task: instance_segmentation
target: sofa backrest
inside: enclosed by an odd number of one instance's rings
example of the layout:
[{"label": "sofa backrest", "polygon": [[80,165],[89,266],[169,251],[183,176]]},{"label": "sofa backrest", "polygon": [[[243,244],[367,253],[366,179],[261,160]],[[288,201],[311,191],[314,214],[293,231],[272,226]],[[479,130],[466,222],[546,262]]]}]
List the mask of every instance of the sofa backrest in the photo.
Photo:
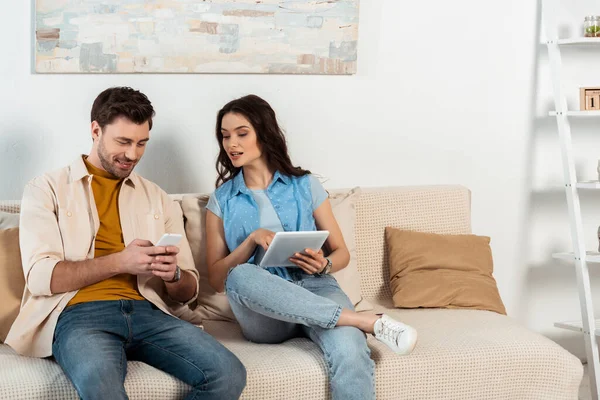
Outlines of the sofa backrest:
[{"label": "sofa backrest", "polygon": [[5,201],[0,201],[0,212],[17,213],[20,211],[20,201],[16,200],[3,200]]},{"label": "sofa backrest", "polygon": [[391,298],[388,256],[385,244],[385,227],[390,226],[401,229],[443,234],[471,234],[470,199],[470,191],[462,186],[417,186],[409,187],[364,188],[356,206],[356,216],[355,233],[358,267],[361,277],[361,291],[364,298],[382,300]]},{"label": "sofa backrest", "polygon": [[[358,267],[361,277],[361,291],[364,298],[382,300],[391,298],[388,257],[386,249],[384,232],[386,225],[402,229],[443,234],[471,234],[470,201],[470,191],[462,186],[421,186],[405,187],[363,188],[356,206],[355,238]],[[19,212],[19,201],[0,201],[0,211],[9,212]],[[171,196],[178,201],[182,195],[176,194]],[[343,192],[346,190],[330,190],[330,193]]]}]

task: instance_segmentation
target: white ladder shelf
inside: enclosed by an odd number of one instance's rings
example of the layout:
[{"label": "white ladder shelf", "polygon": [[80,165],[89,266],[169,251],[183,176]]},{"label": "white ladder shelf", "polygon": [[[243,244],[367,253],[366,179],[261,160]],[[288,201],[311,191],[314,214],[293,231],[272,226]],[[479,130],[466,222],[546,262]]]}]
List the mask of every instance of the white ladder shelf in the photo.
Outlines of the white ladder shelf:
[{"label": "white ladder shelf", "polygon": [[567,103],[562,86],[562,69],[561,46],[592,46],[600,50],[600,38],[587,38],[563,39],[558,38],[557,12],[558,0],[543,0],[543,16],[547,39],[547,46],[552,77],[555,111],[549,113],[556,118],[559,136],[565,187],[569,216],[571,236],[574,253],[556,253],[552,257],[573,261],[575,265],[577,280],[581,317],[580,321],[555,323],[556,327],[581,332],[584,336],[590,382],[591,395],[594,400],[600,400],[600,361],[596,337],[600,335],[600,319],[595,321],[588,264],[595,263],[600,263],[600,252],[586,252],[579,195],[578,190],[600,190],[600,182],[577,182],[572,147],[570,118],[589,117],[600,117],[600,111],[582,111],[568,110]]}]

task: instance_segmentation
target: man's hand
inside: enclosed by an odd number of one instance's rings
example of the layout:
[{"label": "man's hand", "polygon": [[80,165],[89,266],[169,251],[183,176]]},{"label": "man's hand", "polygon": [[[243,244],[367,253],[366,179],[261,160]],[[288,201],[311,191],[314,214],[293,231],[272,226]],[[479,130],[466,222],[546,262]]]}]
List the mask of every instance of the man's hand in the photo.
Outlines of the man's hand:
[{"label": "man's hand", "polygon": [[134,275],[143,275],[152,274],[159,277],[164,280],[172,280],[174,276],[177,264],[177,256],[179,249],[174,246],[153,246],[152,242],[146,240],[136,239],[129,244],[120,254],[119,264],[121,269],[120,273],[128,273]]},{"label": "man's hand", "polygon": [[153,263],[151,265],[151,270],[153,275],[159,277],[165,281],[170,281],[174,279],[177,266],[177,255],[179,252],[179,248],[175,246],[159,246],[155,249],[163,249],[162,253],[156,256]]}]

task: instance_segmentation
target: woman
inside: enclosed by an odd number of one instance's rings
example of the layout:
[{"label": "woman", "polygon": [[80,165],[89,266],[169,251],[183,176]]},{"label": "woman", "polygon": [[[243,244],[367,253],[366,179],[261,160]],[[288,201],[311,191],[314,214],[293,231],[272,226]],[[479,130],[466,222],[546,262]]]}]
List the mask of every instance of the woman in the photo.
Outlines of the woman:
[{"label": "woman", "polygon": [[[218,292],[225,290],[232,309],[246,338],[256,343],[279,343],[297,336],[306,335],[323,350],[329,370],[331,390],[334,399],[375,399],[374,366],[364,333],[370,333],[399,354],[409,354],[415,346],[417,335],[413,328],[384,315],[357,313],[331,273],[345,268],[349,261],[349,253],[323,187],[308,171],[292,165],[283,133],[278,125],[275,113],[268,103],[254,94],[230,102],[218,113],[216,131],[220,151],[216,165],[218,174],[217,187],[207,206],[207,254],[209,283]],[[331,232],[325,244],[328,257],[321,251],[305,250],[306,255],[297,253],[290,259],[298,268],[273,267],[264,269],[253,264],[257,245],[266,250],[277,231],[304,231],[317,229]]]}]

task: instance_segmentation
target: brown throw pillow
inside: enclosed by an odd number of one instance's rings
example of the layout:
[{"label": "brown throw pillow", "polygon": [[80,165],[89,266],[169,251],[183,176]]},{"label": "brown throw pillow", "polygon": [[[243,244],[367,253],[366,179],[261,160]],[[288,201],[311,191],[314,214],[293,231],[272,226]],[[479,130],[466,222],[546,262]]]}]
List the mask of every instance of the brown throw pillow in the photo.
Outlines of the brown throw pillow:
[{"label": "brown throw pillow", "polygon": [[3,343],[11,326],[18,315],[25,285],[20,253],[19,246],[19,228],[8,228],[10,229],[0,230],[0,343]]},{"label": "brown throw pillow", "polygon": [[506,315],[505,308],[501,299],[493,275],[493,264],[489,237],[470,235],[443,235],[402,230],[386,226],[385,232],[390,266],[391,287],[394,305],[403,308],[462,308],[487,310]]}]

